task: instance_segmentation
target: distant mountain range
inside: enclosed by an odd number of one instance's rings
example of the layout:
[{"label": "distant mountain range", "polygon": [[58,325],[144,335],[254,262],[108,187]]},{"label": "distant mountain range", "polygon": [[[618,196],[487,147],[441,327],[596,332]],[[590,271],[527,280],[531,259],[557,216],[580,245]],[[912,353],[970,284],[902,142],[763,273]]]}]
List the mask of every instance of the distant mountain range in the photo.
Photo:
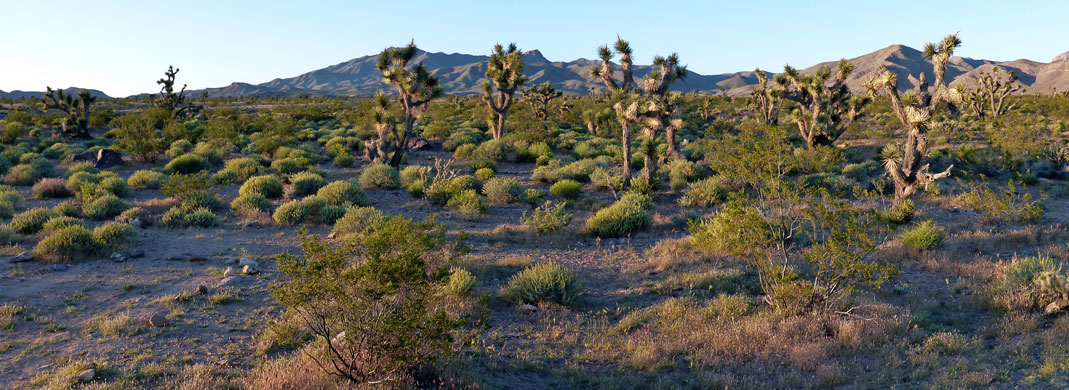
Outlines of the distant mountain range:
[{"label": "distant mountain range", "polygon": [[[187,91],[187,96],[199,96],[206,92],[211,97],[283,96],[369,96],[381,89],[390,92],[375,67],[378,55],[369,55],[289,78],[281,78],[258,84],[236,82],[224,87]],[[1069,91],[1069,51],[1046,63],[1023,59],[1003,62],[953,56],[947,66],[947,77],[951,85],[962,84],[973,87],[981,71],[989,71],[996,66],[1015,72],[1029,93],[1048,93],[1053,89]],[[850,60],[856,68],[847,81],[847,85],[856,92],[862,92],[864,82],[883,65],[898,74],[900,89],[912,89],[917,81],[916,76],[925,71],[931,80],[931,64],[918,50],[902,45],[894,45]],[[601,82],[590,75],[589,69],[600,61],[583,59],[566,62],[548,61],[537,49],[523,54],[529,87],[549,81],[554,87],[567,93],[585,95],[591,89],[600,90],[604,88]],[[422,62],[433,74],[437,75],[447,94],[454,95],[481,94],[488,56],[438,53],[420,51],[413,62]],[[748,94],[758,82],[753,70],[733,73],[705,75],[689,72],[685,80],[673,85],[672,90],[717,93],[739,96]],[[0,98],[39,97],[42,92],[0,91]],[[653,70],[652,66],[636,65],[634,73],[641,87],[641,77]],[[802,72],[812,72],[822,66],[833,66],[834,60],[807,68]],[[107,96],[99,91],[91,90],[99,96]],[[776,73],[782,69],[765,69]]]},{"label": "distant mountain range", "polygon": [[[0,99],[38,99],[42,97],[44,92],[42,91],[24,91],[18,90],[7,92],[0,90]],[[89,89],[91,96],[104,99],[109,99],[112,98],[101,91],[93,89]],[[74,87],[70,87],[68,88],[63,88],[64,94],[78,95],[82,88]]]}]

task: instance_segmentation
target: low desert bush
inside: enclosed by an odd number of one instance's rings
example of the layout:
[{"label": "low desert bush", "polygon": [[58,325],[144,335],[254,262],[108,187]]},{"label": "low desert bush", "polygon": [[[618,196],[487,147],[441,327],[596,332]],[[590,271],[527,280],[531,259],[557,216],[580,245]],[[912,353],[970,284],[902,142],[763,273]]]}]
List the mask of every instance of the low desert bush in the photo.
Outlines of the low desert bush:
[{"label": "low desert bush", "polygon": [[271,201],[262,195],[258,194],[252,194],[247,196],[243,195],[236,198],[230,203],[231,210],[236,211],[248,210],[252,211],[265,212],[270,210],[273,206]]},{"label": "low desert bush", "polygon": [[606,238],[626,236],[635,231],[649,226],[652,222],[652,217],[646,209],[650,201],[648,196],[636,194],[626,194],[614,204],[599,211],[585,222],[587,231],[599,237]]},{"label": "low desert bush", "polygon": [[487,208],[480,195],[473,189],[467,189],[456,193],[447,202],[446,207],[452,210],[462,216],[470,218],[480,215],[486,212]]},{"label": "low desert bush", "polygon": [[55,213],[46,208],[34,208],[13,216],[10,225],[16,232],[23,234],[34,234],[40,231],[48,220],[55,216]]},{"label": "low desert bush", "polygon": [[62,178],[44,178],[34,184],[31,190],[35,197],[47,199],[50,198],[62,198],[69,197],[71,193],[66,186],[66,180]]},{"label": "low desert bush", "polygon": [[299,200],[293,200],[282,205],[277,209],[272,216],[276,223],[283,225],[295,225],[304,222],[312,217],[319,218],[321,209],[329,203],[315,196],[309,196]]},{"label": "low desert bush", "polygon": [[574,199],[578,197],[581,190],[581,184],[573,180],[565,179],[554,183],[550,188],[550,193],[558,197],[569,199]]},{"label": "low desert bush", "polygon": [[70,226],[80,226],[85,227],[84,222],[80,219],[73,217],[61,215],[56,215],[48,220],[42,227],[42,232],[51,233]]},{"label": "low desert bush", "polygon": [[165,176],[160,172],[145,170],[137,170],[128,178],[127,183],[131,188],[148,189],[159,189]]},{"label": "low desert bush", "polygon": [[317,191],[316,196],[329,204],[335,205],[348,206],[352,205],[359,206],[367,206],[369,203],[366,193],[359,186],[347,181],[334,181],[324,186]]},{"label": "low desert bush", "polygon": [[94,229],[92,233],[94,238],[103,248],[114,249],[121,248],[133,241],[137,234],[137,230],[129,224],[111,221],[103,224]]},{"label": "low desert bush", "polygon": [[571,306],[577,303],[583,291],[580,281],[573,271],[556,262],[546,262],[532,265],[519,272],[509,280],[506,291],[507,297],[515,302],[531,304],[537,304],[541,302],[548,302]]},{"label": "low desert bush", "polygon": [[491,205],[502,205],[514,202],[520,200],[523,195],[523,188],[516,179],[510,178],[499,178],[496,177],[488,179],[484,184],[482,190]]},{"label": "low desert bush", "polygon": [[82,226],[71,226],[58,230],[40,241],[33,250],[34,255],[40,258],[52,261],[66,261],[99,254],[102,247],[100,243],[95,239],[92,232]]},{"label": "low desert bush", "polygon": [[1041,200],[1034,200],[1031,193],[1024,190],[1012,180],[1003,188],[994,188],[987,185],[986,181],[982,180],[978,182],[970,182],[963,185],[964,191],[954,199],[954,204],[959,207],[979,213],[982,219],[987,222],[1029,222],[1037,220],[1044,215],[1044,208],[1042,202],[1047,196],[1041,195]]},{"label": "low desert bush", "polygon": [[283,193],[283,186],[281,181],[276,177],[272,175],[262,175],[253,177],[247,180],[239,189],[239,196],[248,196],[259,195],[269,199],[273,199],[281,197]]},{"label": "low desert bush", "polygon": [[385,219],[382,212],[372,207],[350,207],[345,212],[343,216],[335,221],[333,226],[332,233],[343,237],[350,234],[358,233],[362,233],[375,226]]},{"label": "low desert bush", "polygon": [[930,220],[926,220],[921,222],[914,227],[902,234],[901,238],[906,246],[918,250],[927,250],[933,248],[941,243],[944,236],[941,230]]},{"label": "low desert bush", "polygon": [[295,196],[301,196],[313,194],[326,184],[325,180],[320,175],[309,172],[301,172],[294,175],[290,178],[293,188],[293,192]]},{"label": "low desert bush", "polygon": [[538,233],[551,233],[556,232],[568,226],[572,221],[574,217],[571,213],[564,211],[566,203],[562,202],[555,203],[547,202],[535,209],[529,217],[525,211],[522,220],[524,225]]},{"label": "low desert bush", "polygon": [[727,189],[721,184],[722,180],[718,177],[711,177],[691,183],[690,184],[678,201],[680,205],[691,207],[707,207],[723,201],[727,198]]},{"label": "low desert bush", "polygon": [[448,278],[444,287],[444,293],[455,296],[465,296],[470,294],[476,282],[476,277],[470,272],[462,268],[454,267],[450,269],[449,279]]},{"label": "low desert bush", "polygon": [[399,188],[401,184],[401,179],[397,170],[386,164],[378,163],[368,166],[361,174],[359,180],[362,187],[366,189],[382,188],[383,189],[392,189]]},{"label": "low desert bush", "polygon": [[164,172],[174,174],[190,174],[198,172],[208,168],[207,164],[201,156],[190,154],[186,154],[175,158],[168,162],[164,168]]}]

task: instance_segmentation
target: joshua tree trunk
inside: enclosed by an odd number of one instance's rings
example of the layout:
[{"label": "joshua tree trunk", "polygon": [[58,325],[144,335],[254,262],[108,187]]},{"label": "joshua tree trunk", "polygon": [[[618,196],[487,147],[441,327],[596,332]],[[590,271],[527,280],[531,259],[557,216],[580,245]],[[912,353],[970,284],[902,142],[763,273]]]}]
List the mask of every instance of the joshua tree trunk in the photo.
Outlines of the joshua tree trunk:
[{"label": "joshua tree trunk", "polygon": [[626,188],[630,185],[631,175],[631,147],[630,142],[631,128],[631,124],[623,121],[621,121],[622,133],[621,139],[622,143],[622,159],[623,157],[622,167],[623,175],[622,188]]}]

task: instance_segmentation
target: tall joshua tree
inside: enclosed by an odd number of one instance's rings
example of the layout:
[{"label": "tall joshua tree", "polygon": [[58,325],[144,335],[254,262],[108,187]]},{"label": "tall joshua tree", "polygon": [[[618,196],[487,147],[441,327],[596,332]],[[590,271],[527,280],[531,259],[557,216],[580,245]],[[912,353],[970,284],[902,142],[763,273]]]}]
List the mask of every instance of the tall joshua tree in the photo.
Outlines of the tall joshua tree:
[{"label": "tall joshua tree", "polygon": [[401,136],[396,138],[390,165],[394,167],[399,167],[408,146],[409,138],[413,137],[413,128],[416,122],[426,110],[428,103],[434,99],[442,96],[443,91],[436,77],[430,74],[421,62],[410,68],[410,63],[417,53],[417,48],[413,41],[405,47],[396,47],[386,48],[379,56],[376,67],[383,77],[383,82],[394,87],[399,96],[399,100],[404,113],[404,117]]},{"label": "tall joshua tree", "polygon": [[[776,76],[775,81],[783,89],[778,93],[784,99],[799,105],[790,112],[797,125],[801,136],[806,142],[809,148],[819,145],[830,145],[841,136],[857,117],[861,108],[869,102],[869,98],[852,95],[845,83],[846,78],[854,69],[853,65],[842,58],[838,63],[833,79],[831,69],[826,66],[819,69],[814,75],[803,75],[796,69],[786,65],[783,74]],[[828,79],[832,80],[829,86]]]},{"label": "tall joshua tree", "polygon": [[552,87],[549,80],[537,86],[524,90],[524,94],[527,98],[527,102],[536,117],[543,120],[547,119],[549,105],[552,100],[562,96],[563,92]]},{"label": "tall joshua tree", "polygon": [[[621,126],[623,181],[625,187],[630,184],[631,149],[630,145],[632,128],[638,123],[646,130],[646,134],[652,140],[659,129],[664,128],[669,146],[665,157],[675,156],[674,133],[683,126],[683,122],[674,113],[677,103],[667,95],[671,84],[686,77],[686,66],[680,66],[678,56],[674,53],[667,57],[655,56],[654,63],[655,70],[646,75],[644,79],[644,86],[641,91],[634,88],[631,54],[632,50],[628,42],[618,38],[615,47],[615,53],[621,55],[620,63],[624,81],[618,85],[613,77],[614,73],[611,61],[613,53],[606,44],[598,49],[603,63],[590,69],[592,76],[601,78],[609,91],[613,92],[617,101],[613,106],[617,119]],[[651,154],[647,152],[644,178],[648,184],[652,184],[652,173],[655,169]],[[653,148],[646,148],[649,152]],[[640,95],[645,91],[645,96]]]},{"label": "tall joshua tree", "polygon": [[757,68],[755,72],[759,82],[758,86],[751,93],[751,108],[759,120],[766,125],[774,125],[778,124],[782,100],[779,90],[770,86],[767,73]]},{"label": "tall joshua tree", "polygon": [[375,96],[374,105],[373,123],[378,138],[365,141],[365,156],[370,160],[376,162],[385,162],[390,158],[390,154],[395,151],[397,145],[391,142],[391,140],[396,140],[402,137],[398,132],[397,120],[389,113],[389,102],[382,91],[378,91]]},{"label": "tall joshua tree", "polygon": [[180,69],[170,66],[165,72],[165,76],[157,81],[157,84],[161,85],[160,97],[156,101],[156,106],[169,110],[178,118],[184,118],[193,115],[200,108],[191,104],[187,104],[184,94],[187,85],[184,84],[179,92],[175,94],[176,76]]},{"label": "tall joshua tree", "polygon": [[945,102],[955,113],[961,101],[961,97],[957,90],[949,88],[945,81],[945,67],[955,48],[962,44],[956,33],[944,38],[938,47],[932,43],[927,44],[924,51],[924,56],[931,59],[936,80],[934,85],[929,86],[925,74],[921,73],[915,90],[900,94],[898,90],[897,75],[886,68],[881,69],[865,84],[871,95],[883,93],[889,96],[893,109],[901,123],[907,128],[906,141],[900,156],[893,156],[884,161],[885,169],[894,181],[895,197],[892,207],[897,208],[913,194],[919,186],[924,186],[950,175],[952,166],[939,173],[929,173],[929,164],[922,164],[928,150],[926,134],[930,126],[933,112]]},{"label": "tall joshua tree", "polygon": [[521,52],[514,43],[510,43],[506,51],[502,44],[495,45],[489,61],[486,76],[488,80],[483,84],[484,94],[483,98],[493,113],[491,115],[492,137],[499,140],[502,136],[508,111],[513,103],[513,96],[516,90],[524,85],[528,79],[523,75],[524,65]]},{"label": "tall joshua tree", "polygon": [[1023,98],[1023,94],[1014,98],[1009,96],[1019,92],[1023,93],[1026,89],[1018,82],[1018,76],[1012,71],[1005,73],[1005,79],[1001,68],[995,66],[991,72],[980,72],[977,88],[970,90],[960,84],[955,90],[961,95],[962,103],[981,119],[985,119],[989,112],[991,118],[997,120],[999,116],[1016,107]]},{"label": "tall joshua tree", "polygon": [[96,97],[92,96],[87,89],[80,90],[76,97],[65,93],[62,89],[54,90],[48,86],[41,100],[41,104],[45,110],[54,109],[64,112],[67,116],[63,119],[61,131],[64,136],[75,138],[89,138],[88,128],[91,104],[95,102]]}]

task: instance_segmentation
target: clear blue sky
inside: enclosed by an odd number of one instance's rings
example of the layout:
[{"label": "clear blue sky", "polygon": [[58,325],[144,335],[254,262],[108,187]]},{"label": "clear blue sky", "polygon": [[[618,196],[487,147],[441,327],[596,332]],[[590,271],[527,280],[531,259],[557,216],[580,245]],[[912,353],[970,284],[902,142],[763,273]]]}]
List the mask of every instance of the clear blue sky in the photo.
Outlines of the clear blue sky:
[{"label": "clear blue sky", "polygon": [[802,68],[825,60],[861,55],[899,42],[916,48],[960,29],[964,44],[957,53],[967,57],[1003,60],[1026,58],[1045,62],[1069,48],[1069,1],[829,1],[815,6],[808,1],[723,2],[701,1],[615,1],[618,6],[603,13],[604,1],[373,1],[140,1],[0,0],[0,90],[43,90],[46,85],[57,87],[79,86],[100,89],[114,97],[159,90],[155,83],[169,64],[180,66],[179,83],[188,83],[191,89],[224,86],[234,81],[261,83],[277,77],[290,77],[415,40],[423,50],[486,55],[494,43],[515,41],[523,50],[538,49],[551,61],[594,57],[597,46],[612,41],[618,33],[633,44],[637,63],[649,63],[651,56],[676,51],[691,70],[705,74],[752,70],[755,66],[778,71],[786,62]]}]

